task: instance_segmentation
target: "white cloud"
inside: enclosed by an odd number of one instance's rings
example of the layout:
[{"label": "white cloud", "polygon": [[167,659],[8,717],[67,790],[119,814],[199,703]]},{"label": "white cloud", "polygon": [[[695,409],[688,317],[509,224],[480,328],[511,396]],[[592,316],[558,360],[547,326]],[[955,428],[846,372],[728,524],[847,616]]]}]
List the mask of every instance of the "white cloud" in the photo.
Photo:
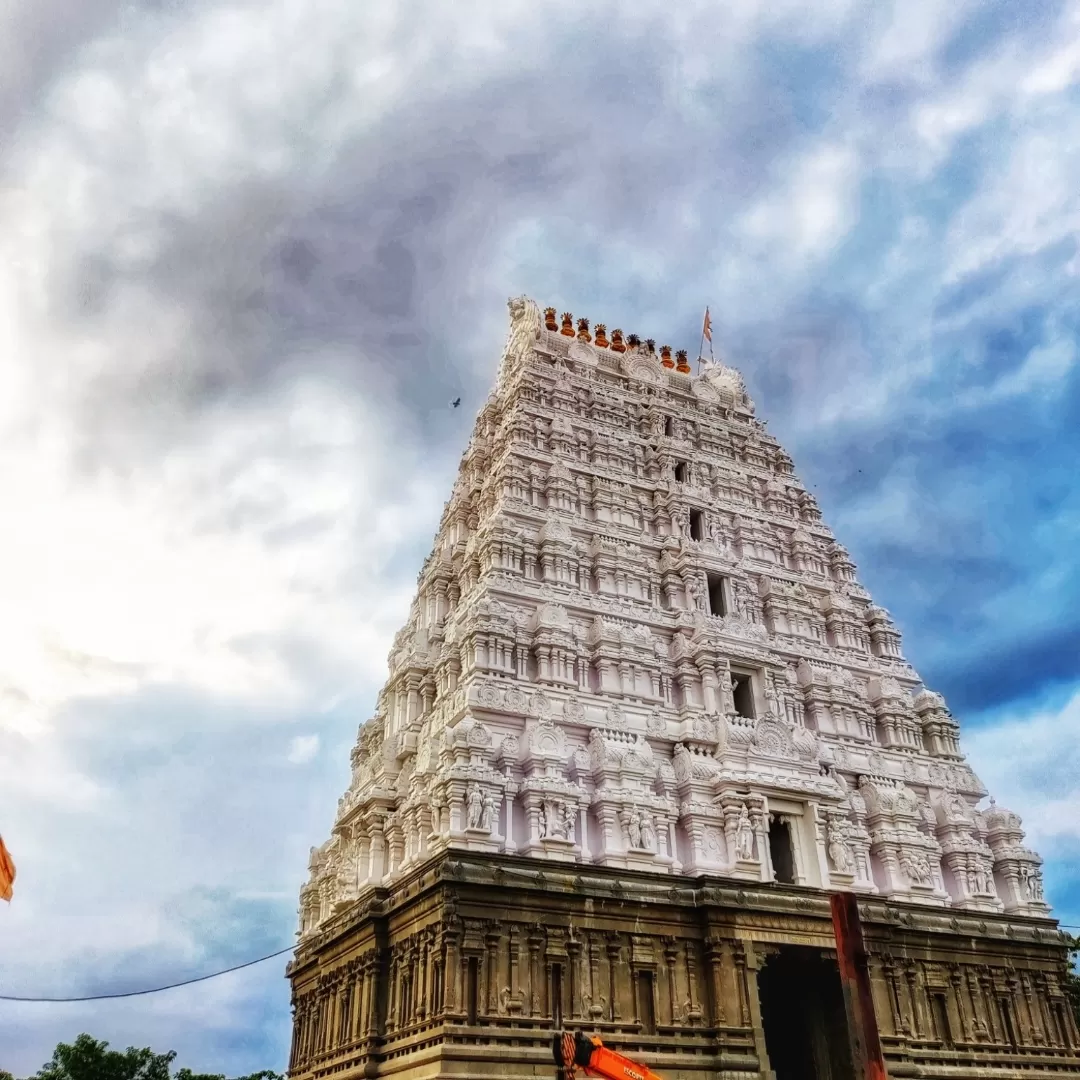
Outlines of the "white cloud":
[{"label": "white cloud", "polygon": [[991,171],[973,197],[955,217],[949,231],[947,248],[953,253],[945,281],[949,284],[1009,257],[1030,255],[1060,241],[1080,238],[1080,199],[1074,179],[1080,169],[1080,124],[1075,116],[1055,111],[1027,130],[1018,140],[999,170]]},{"label": "white cloud", "polygon": [[937,74],[935,61],[938,53],[954,30],[965,21],[974,5],[967,0],[945,5],[929,0],[905,3],[901,1],[877,8],[880,18],[877,32],[871,39],[868,47],[859,58],[859,74],[868,83],[910,81],[925,84],[932,83]]},{"label": "white cloud", "polygon": [[926,174],[946,157],[960,137],[993,120],[1006,117],[1017,127],[1022,127],[1031,112],[1043,108],[1048,97],[1062,93],[1074,84],[1080,72],[1080,7],[1073,3],[1064,7],[1059,18],[1047,34],[1025,43],[1009,34],[994,49],[960,70],[955,78],[941,78],[933,93],[915,102],[910,121],[912,130],[920,142],[919,168]]},{"label": "white cloud", "polygon": [[290,763],[298,765],[310,762],[318,753],[320,745],[320,737],[316,734],[297,736],[290,741],[287,759]]},{"label": "white cloud", "polygon": [[1080,845],[1080,759],[1077,736],[1080,731],[1080,688],[1061,706],[1006,714],[964,733],[963,746],[974,768],[998,803],[1022,815],[1028,843],[1046,858],[1072,857]]},{"label": "white cloud", "polygon": [[807,264],[823,257],[842,241],[856,220],[855,204],[860,176],[858,155],[850,146],[817,144],[781,167],[781,176],[772,189],[760,198],[735,224],[735,233],[750,249],[740,253],[740,257],[755,256],[768,260],[770,268],[785,264],[790,271],[805,273],[810,268]]}]

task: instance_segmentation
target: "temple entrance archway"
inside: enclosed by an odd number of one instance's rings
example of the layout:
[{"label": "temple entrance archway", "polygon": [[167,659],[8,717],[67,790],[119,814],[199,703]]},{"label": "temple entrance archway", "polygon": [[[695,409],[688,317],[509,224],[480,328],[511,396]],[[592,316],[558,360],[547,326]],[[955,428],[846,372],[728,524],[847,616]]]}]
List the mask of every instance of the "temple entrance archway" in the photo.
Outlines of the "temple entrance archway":
[{"label": "temple entrance archway", "polygon": [[851,1061],[846,1011],[837,962],[816,949],[800,946],[781,946],[766,962],[759,974],[758,982],[765,1043],[772,1075],[778,1080],[855,1080]]}]

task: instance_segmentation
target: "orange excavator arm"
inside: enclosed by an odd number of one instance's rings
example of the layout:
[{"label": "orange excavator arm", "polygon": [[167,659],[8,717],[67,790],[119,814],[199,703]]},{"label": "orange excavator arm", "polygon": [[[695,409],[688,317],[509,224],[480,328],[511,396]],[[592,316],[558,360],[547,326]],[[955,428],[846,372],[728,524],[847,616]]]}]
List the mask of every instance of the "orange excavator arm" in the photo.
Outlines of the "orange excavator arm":
[{"label": "orange excavator arm", "polygon": [[557,1032],[553,1039],[553,1056],[556,1065],[565,1070],[566,1080],[573,1080],[578,1069],[582,1070],[586,1075],[612,1080],[662,1080],[659,1076],[647,1067],[636,1062],[605,1047],[598,1037],[590,1037],[580,1032]]}]

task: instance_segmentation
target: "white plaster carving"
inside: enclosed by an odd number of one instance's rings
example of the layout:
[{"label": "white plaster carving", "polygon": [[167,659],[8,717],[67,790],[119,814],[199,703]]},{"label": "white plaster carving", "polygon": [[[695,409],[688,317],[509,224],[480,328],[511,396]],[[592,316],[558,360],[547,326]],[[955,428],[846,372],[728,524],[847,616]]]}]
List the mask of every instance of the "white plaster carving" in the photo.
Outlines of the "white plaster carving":
[{"label": "white plaster carving", "polygon": [[[825,527],[817,503],[796,479],[790,459],[759,423],[739,372],[717,363],[695,378],[665,369],[645,345],[622,354],[543,328],[539,306],[523,296],[509,301],[510,328],[493,393],[482,406],[404,626],[395,636],[388,657],[389,677],[351,753],[351,773],[329,841],[313,850],[300,900],[301,935],[313,933],[334,911],[448,848],[750,881],[772,881],[769,820],[788,822],[799,883],[967,910],[1045,917],[1041,859],[1024,845],[1020,818],[994,805],[978,809],[986,790],[961,756],[958,725],[940,694],[924,688],[902,655],[900,635],[890,615],[860,587],[850,556]],[[709,576],[723,577],[724,615],[710,613]]]}]

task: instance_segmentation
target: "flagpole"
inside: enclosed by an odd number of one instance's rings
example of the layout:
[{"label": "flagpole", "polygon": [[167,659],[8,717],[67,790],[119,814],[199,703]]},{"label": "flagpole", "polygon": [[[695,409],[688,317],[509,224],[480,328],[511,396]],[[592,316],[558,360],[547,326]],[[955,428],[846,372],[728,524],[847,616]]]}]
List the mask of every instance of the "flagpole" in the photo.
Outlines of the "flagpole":
[{"label": "flagpole", "polygon": [[701,339],[699,343],[699,354],[697,359],[698,369],[698,375],[700,376],[704,342],[707,333],[708,334],[710,345],[710,355],[713,356],[713,352],[710,314],[709,307],[707,306],[703,322]]}]

